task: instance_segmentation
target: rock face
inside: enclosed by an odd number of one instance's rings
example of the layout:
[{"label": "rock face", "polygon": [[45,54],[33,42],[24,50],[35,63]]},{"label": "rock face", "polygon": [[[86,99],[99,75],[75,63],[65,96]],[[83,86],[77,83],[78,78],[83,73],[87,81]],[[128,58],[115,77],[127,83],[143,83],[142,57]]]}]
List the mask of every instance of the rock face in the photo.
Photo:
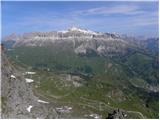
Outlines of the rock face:
[{"label": "rock face", "polygon": [[96,54],[105,56],[109,54],[116,53],[120,53],[124,54],[131,46],[128,42],[123,39],[120,35],[116,34],[108,33],[104,33],[96,32],[84,29],[76,28],[77,27],[73,27],[69,29],[64,31],[46,32],[40,32],[24,33],[23,35],[17,36],[16,37],[12,35],[9,36],[4,38],[4,40],[8,42],[14,41],[15,42],[11,45],[14,47],[25,46],[36,46],[40,47],[49,46],[68,46],[69,43],[70,45],[70,46],[76,54],[85,54],[94,52]]},{"label": "rock face", "polygon": [[143,49],[148,49],[152,52],[156,51],[157,54],[158,50],[158,38],[144,39],[137,37],[131,37],[126,35],[122,35],[115,33],[111,33],[95,32],[90,30],[78,28],[77,27],[73,27],[63,31],[39,32],[33,32],[25,33],[21,35],[17,35],[14,33],[3,38],[2,40],[4,44],[5,44],[7,48],[18,47],[24,46],[37,47],[48,47],[48,46],[52,47],[56,47],[60,49],[63,45],[65,49],[66,48],[69,48],[68,47],[73,50],[76,54],[86,55],[87,54],[94,54],[92,53],[102,56],[113,56],[117,54],[121,54],[123,55],[128,52],[132,50]]},{"label": "rock face", "polygon": [[118,110],[114,110],[113,113],[109,113],[107,119],[125,119],[127,116],[127,114],[125,113],[126,112],[120,109],[116,109]]},{"label": "rock face", "polygon": [[58,115],[57,114],[53,106],[54,105],[46,104],[48,105],[41,103],[37,102],[39,98],[34,95],[33,93],[31,84],[29,84],[25,82],[25,78],[23,77],[22,73],[15,69],[15,68],[10,62],[5,55],[3,51],[2,53],[2,64],[1,68],[2,72],[1,86],[2,106],[2,110],[1,117],[6,119],[7,118],[24,118],[22,119],[29,118],[57,118]]}]

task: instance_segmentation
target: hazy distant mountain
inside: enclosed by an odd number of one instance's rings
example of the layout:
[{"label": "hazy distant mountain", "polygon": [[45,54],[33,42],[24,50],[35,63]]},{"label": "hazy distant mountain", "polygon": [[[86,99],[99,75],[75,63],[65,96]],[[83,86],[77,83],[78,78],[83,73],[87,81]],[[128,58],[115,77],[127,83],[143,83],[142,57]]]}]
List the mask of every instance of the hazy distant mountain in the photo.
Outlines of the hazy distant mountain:
[{"label": "hazy distant mountain", "polygon": [[64,50],[66,46],[70,45],[69,46],[69,48],[73,49],[74,52],[78,54],[95,54],[105,56],[111,55],[115,55],[115,53],[122,54],[124,54],[131,50],[139,49],[142,46],[139,46],[139,41],[134,42],[137,39],[130,37],[124,36],[114,33],[108,33],[96,32],[89,30],[73,27],[69,29],[64,31],[46,32],[39,32],[25,33],[21,36],[17,36],[14,34],[8,36],[3,39],[4,43],[7,47],[8,48],[12,46],[12,47],[25,46],[35,46],[39,47],[50,46],[56,46],[57,48],[63,46]]}]

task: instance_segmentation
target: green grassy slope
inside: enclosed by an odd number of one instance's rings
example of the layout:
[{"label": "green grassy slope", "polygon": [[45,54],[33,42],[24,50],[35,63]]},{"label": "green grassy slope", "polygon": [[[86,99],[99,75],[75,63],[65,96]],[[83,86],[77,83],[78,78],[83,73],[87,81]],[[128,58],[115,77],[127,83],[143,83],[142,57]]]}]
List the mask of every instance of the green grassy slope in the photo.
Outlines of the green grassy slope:
[{"label": "green grassy slope", "polygon": [[[144,54],[139,52],[135,52],[132,54],[121,57],[111,58],[95,56],[79,56],[75,54],[70,50],[61,51],[56,49],[51,48],[29,47],[20,47],[8,52],[8,56],[16,62],[16,64],[22,65],[27,70],[37,71],[37,74],[32,76],[26,76],[35,79],[35,93],[50,100],[51,101],[55,101],[59,104],[70,104],[74,106],[75,111],[79,111],[79,114],[83,114],[93,112],[100,114],[104,118],[106,118],[107,113],[116,108],[121,108],[128,111],[131,118],[141,118],[144,116],[148,118],[158,118],[158,94],[147,91],[144,89],[146,84],[157,85],[158,83],[158,67],[154,65],[155,58]],[[71,74],[81,77],[83,80],[80,87],[75,87],[72,81],[61,80],[62,73],[66,75]]]}]

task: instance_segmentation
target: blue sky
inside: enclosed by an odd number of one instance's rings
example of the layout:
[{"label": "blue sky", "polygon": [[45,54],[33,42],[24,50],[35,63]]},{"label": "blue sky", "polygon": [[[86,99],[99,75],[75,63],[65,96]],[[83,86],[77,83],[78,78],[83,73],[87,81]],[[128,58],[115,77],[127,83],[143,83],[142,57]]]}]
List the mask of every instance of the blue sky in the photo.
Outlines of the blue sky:
[{"label": "blue sky", "polygon": [[44,2],[26,2],[22,1],[12,2],[3,1],[1,7],[2,5],[2,37],[11,33],[15,33],[20,34],[25,32],[42,31],[51,31],[67,29],[72,26],[77,26],[95,31],[108,32],[115,32],[119,33],[140,36],[138,35],[151,36],[158,36],[158,2],[106,2],[108,1],[102,2],[62,2],[56,2],[52,1]]}]

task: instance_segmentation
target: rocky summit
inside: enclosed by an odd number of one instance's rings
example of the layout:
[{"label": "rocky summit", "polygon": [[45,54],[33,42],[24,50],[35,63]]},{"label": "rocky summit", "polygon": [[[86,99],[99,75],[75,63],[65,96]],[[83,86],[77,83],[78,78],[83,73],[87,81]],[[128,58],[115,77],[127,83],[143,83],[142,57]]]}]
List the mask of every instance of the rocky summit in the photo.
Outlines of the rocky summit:
[{"label": "rocky summit", "polygon": [[4,38],[3,39],[8,42],[8,43],[12,41],[13,45],[13,47],[24,46],[37,46],[41,47],[48,46],[65,46],[69,44],[70,44],[70,46],[76,54],[80,54],[95,53],[95,54],[107,56],[109,54],[114,53],[118,53],[125,54],[129,49],[134,47],[135,45],[134,43],[130,44],[132,42],[127,41],[121,37],[121,35],[113,33],[109,33],[95,32],[90,30],[78,28],[77,27],[73,27],[63,31],[47,32],[39,32],[25,33],[22,35],[17,36],[14,34],[12,34]]}]

